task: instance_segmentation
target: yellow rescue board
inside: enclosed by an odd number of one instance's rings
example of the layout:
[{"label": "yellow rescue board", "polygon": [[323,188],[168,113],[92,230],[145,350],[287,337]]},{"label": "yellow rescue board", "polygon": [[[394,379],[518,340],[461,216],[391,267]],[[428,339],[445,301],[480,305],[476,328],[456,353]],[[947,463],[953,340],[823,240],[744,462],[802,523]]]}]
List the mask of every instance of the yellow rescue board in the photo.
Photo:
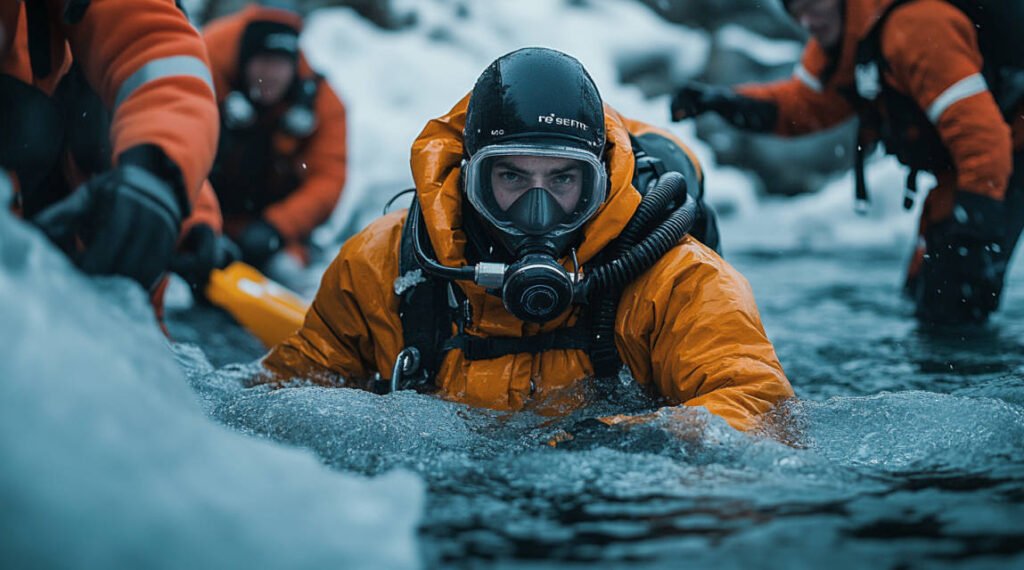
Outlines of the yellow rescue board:
[{"label": "yellow rescue board", "polygon": [[300,328],[309,305],[295,293],[265,276],[255,268],[242,262],[235,262],[225,268],[212,270],[205,293],[210,302],[228,312],[244,327],[252,333],[268,347],[278,344]]}]

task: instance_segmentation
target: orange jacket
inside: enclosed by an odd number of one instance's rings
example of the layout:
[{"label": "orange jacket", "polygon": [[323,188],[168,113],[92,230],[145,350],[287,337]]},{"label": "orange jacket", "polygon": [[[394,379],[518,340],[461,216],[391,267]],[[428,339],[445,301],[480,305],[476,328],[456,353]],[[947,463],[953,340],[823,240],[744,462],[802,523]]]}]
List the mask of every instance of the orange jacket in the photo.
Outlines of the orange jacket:
[{"label": "orange jacket", "polygon": [[50,94],[70,67],[73,56],[82,67],[89,83],[112,112],[110,135],[115,159],[125,150],[138,145],[156,144],[181,171],[189,201],[194,202],[215,156],[218,129],[217,114],[204,46],[185,16],[173,3],[165,0],[105,0],[92,2],[79,22],[70,24],[63,22],[64,0],[47,0],[52,72],[45,77],[36,77],[32,70],[29,56],[26,9],[22,2],[5,2],[0,17],[0,72],[7,74]]},{"label": "orange jacket", "polygon": [[[1015,121],[1013,136],[994,99],[981,80],[982,59],[974,26],[967,16],[945,0],[917,0],[896,8],[884,25],[881,36],[881,53],[890,67],[880,79],[896,91],[909,97],[929,115],[952,159],[956,188],[1003,199],[1012,169],[1012,148],[1024,148],[1024,118]],[[814,39],[810,40],[793,77],[776,83],[743,86],[737,90],[747,96],[775,102],[779,111],[776,133],[791,136],[830,128],[856,113],[848,98],[855,90],[855,68],[857,47],[872,29],[878,18],[894,0],[846,0],[843,40],[835,53],[829,53]]]},{"label": "orange jacket", "polygon": [[[282,188],[274,193],[288,196],[265,208],[261,215],[276,228],[288,242],[302,241],[319,225],[328,219],[340,196],[346,180],[346,126],[345,107],[326,81],[320,81],[313,107],[318,126],[308,138],[299,141],[281,131],[274,136],[274,151],[281,156],[290,156],[289,167],[300,182],[296,188]],[[211,55],[211,65],[219,103],[223,101],[231,91],[240,89],[239,66],[240,42],[247,26],[254,21],[278,21],[301,31],[302,19],[292,12],[253,5],[235,14],[212,21],[202,31]],[[249,188],[229,187],[221,181],[216,190],[220,196],[244,194]],[[314,73],[300,51],[299,78],[315,77]]]},{"label": "orange jacket", "polygon": [[204,181],[194,204],[191,215],[183,221],[182,225],[181,236],[186,236],[191,228],[199,224],[207,225],[217,233],[221,232],[223,223],[219,204],[217,200],[216,195],[209,181]]},{"label": "orange jacket", "polygon": [[[739,429],[750,427],[754,418],[793,393],[760,322],[752,293],[744,278],[708,248],[688,236],[624,291],[617,315],[616,345],[638,383],[651,386],[672,403],[705,407]],[[302,377],[327,383],[322,373],[334,373],[351,380],[365,379],[377,372],[387,376],[403,343],[397,296],[391,287],[398,275],[398,251],[405,214],[397,211],[376,221],[346,243],[326,274],[301,330],[271,351],[262,363],[278,378]],[[592,366],[584,351],[552,350],[537,355],[517,354],[490,360],[468,361],[458,349],[447,354],[436,377],[441,396],[471,405],[499,409],[521,409],[528,400],[544,400],[593,373]],[[448,114],[428,123],[412,147],[412,169],[429,236],[440,261],[449,266],[465,265],[461,214],[460,165],[462,158],[462,136],[468,96]],[[610,196],[587,226],[577,256],[585,264],[622,231],[641,199],[631,184],[634,160],[627,129],[643,127],[606,108]],[[521,322],[504,309],[501,300],[473,284],[459,283],[472,305],[473,322],[466,332],[483,336],[526,336],[571,325],[577,316],[573,310],[544,325]]]}]

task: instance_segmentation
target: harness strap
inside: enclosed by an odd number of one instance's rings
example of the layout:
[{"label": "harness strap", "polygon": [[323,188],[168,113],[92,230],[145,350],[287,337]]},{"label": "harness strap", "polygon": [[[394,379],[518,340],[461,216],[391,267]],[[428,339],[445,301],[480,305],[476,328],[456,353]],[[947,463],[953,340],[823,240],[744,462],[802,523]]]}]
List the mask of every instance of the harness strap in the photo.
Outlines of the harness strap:
[{"label": "harness strap", "polygon": [[567,328],[554,330],[527,337],[478,337],[463,333],[456,335],[444,343],[444,352],[459,348],[467,360],[473,361],[494,359],[513,354],[538,354],[552,350],[588,350],[591,344],[590,333],[587,327],[574,326]]},{"label": "harness strap", "polygon": [[[395,291],[399,298],[399,315],[402,326],[404,346],[417,348],[420,353],[420,367],[426,384],[433,384],[435,375],[445,354],[444,345],[451,335],[451,329],[454,315],[449,296],[454,297],[458,288],[424,272],[416,261],[413,245],[413,235],[409,216],[403,227],[399,250],[399,280],[405,283],[396,283]],[[423,244],[433,256],[429,240],[423,240]]]},{"label": "harness strap", "polygon": [[[91,3],[91,0],[65,0],[65,6],[63,18],[66,24],[75,24],[81,21],[85,14]],[[184,11],[179,2],[178,5]]]},{"label": "harness strap", "polygon": [[862,128],[858,130],[855,142],[854,168],[855,180],[855,210],[859,213],[866,213],[870,198],[866,184],[865,157],[866,152],[865,145],[865,138]]},{"label": "harness strap", "polygon": [[28,39],[30,62],[33,74],[36,79],[46,78],[52,71],[52,56],[50,26],[48,9],[45,0],[27,0],[25,4],[28,34]]},{"label": "harness strap", "polygon": [[913,207],[918,187],[917,178],[920,170],[916,168],[911,168],[907,176],[904,197],[903,206],[905,210],[909,210]]}]

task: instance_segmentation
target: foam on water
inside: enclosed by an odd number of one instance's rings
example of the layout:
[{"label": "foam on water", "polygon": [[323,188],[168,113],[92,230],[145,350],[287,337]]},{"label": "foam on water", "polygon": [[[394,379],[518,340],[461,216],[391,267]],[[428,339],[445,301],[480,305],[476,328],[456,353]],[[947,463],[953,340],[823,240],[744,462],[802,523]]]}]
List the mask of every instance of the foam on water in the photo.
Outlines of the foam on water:
[{"label": "foam on water", "polygon": [[[622,385],[566,419],[478,410],[410,392],[379,396],[357,390],[298,386],[274,391],[237,385],[213,407],[216,417],[240,429],[311,449],[335,468],[371,473],[400,465],[418,471],[432,489],[423,529],[429,561],[481,558],[568,560],[639,560],[662,565],[682,553],[735,566],[744,562],[731,546],[766,549],[779,540],[824,540],[833,546],[797,559],[797,566],[838,552],[850,560],[908,558],[970,548],[978,529],[964,529],[963,517],[982,516],[1008,540],[1022,538],[1020,531],[1006,531],[1024,515],[1021,498],[996,511],[977,504],[1024,485],[1024,408],[1001,400],[919,392],[885,393],[869,397],[836,397],[820,402],[799,400],[778,409],[755,435],[741,434],[702,410],[663,411],[654,422],[626,429],[600,428],[578,422],[619,408],[654,404]],[[941,514],[927,547],[900,543],[876,549],[874,536],[894,524],[907,532]],[[212,372],[193,380],[201,394],[226,381],[222,373]],[[553,449],[545,443],[561,429],[576,433],[576,439]]]}]

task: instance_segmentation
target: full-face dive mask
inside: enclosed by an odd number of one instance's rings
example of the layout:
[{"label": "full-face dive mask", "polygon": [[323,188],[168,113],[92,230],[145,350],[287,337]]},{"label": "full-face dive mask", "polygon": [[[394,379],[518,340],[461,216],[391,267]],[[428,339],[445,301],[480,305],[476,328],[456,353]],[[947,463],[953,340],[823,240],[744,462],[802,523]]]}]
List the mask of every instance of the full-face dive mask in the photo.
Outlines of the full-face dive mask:
[{"label": "full-face dive mask", "polygon": [[505,308],[524,321],[545,322],[562,313],[572,302],[576,273],[570,274],[557,260],[568,252],[582,225],[591,219],[606,198],[607,180],[604,166],[593,153],[568,146],[544,146],[511,144],[486,147],[478,151],[464,166],[465,195],[492,235],[516,261],[510,265],[491,263],[479,264],[487,279],[485,286],[500,290]]},{"label": "full-face dive mask", "polygon": [[505,249],[512,262],[508,265],[488,260],[466,268],[447,268],[419,259],[424,268],[452,279],[471,279],[491,290],[500,291],[505,307],[523,321],[546,322],[556,317],[572,304],[577,272],[569,273],[557,259],[574,254],[571,247],[584,223],[591,219],[605,199],[607,188],[605,168],[601,161],[606,143],[604,106],[595,84],[580,62],[566,54],[545,48],[524,48],[498,58],[479,76],[470,98],[463,134],[465,160],[462,167],[465,196],[489,235]]}]

